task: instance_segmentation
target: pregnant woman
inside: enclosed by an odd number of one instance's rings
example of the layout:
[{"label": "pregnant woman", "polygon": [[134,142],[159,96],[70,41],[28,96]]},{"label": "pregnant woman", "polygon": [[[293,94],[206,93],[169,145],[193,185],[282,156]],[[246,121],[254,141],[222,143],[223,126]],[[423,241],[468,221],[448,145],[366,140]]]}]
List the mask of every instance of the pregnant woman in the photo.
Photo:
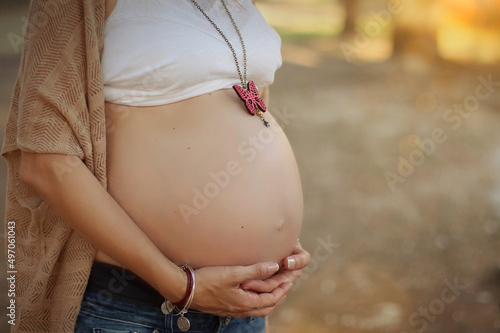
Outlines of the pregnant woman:
[{"label": "pregnant woman", "polygon": [[60,6],[36,1],[31,4],[23,60],[16,85],[3,151],[9,166],[8,221],[17,222],[19,303],[18,331],[135,332],[264,332],[264,319],[283,298],[310,258],[298,243],[303,211],[300,181],[293,153],[282,130],[265,105],[267,88],[281,63],[279,35],[267,24],[250,0],[147,0],[107,0],[103,3],[60,1]]}]

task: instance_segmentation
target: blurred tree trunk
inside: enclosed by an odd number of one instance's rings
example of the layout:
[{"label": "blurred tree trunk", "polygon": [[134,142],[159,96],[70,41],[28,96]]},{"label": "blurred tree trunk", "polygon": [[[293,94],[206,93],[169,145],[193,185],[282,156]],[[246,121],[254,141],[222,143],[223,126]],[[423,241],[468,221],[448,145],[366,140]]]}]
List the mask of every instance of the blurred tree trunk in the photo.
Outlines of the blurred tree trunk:
[{"label": "blurred tree trunk", "polygon": [[344,6],[346,14],[345,18],[344,29],[342,34],[345,35],[354,34],[355,32],[356,21],[357,11],[357,0],[342,0],[342,2]]},{"label": "blurred tree trunk", "polygon": [[430,65],[435,64],[441,60],[438,50],[437,44],[436,33],[434,29],[417,28],[405,25],[396,24],[393,37],[393,57],[398,57],[403,55],[407,58],[410,58],[414,60],[418,59],[420,63]]},{"label": "blurred tree trunk", "polygon": [[393,55],[397,56],[402,54],[409,55],[413,55],[426,60],[429,62],[433,62],[439,58],[439,54],[437,49],[436,28],[436,22],[433,18],[433,6],[437,6],[435,0],[421,0],[418,2],[407,3],[405,11],[395,17],[395,25],[393,35]]}]

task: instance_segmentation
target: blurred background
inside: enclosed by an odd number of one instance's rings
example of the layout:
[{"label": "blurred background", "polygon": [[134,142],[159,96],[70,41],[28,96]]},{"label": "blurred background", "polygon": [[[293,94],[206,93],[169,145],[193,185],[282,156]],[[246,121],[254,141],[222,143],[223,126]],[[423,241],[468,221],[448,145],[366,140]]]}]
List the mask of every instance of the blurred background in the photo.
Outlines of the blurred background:
[{"label": "blurred background", "polygon": [[[301,243],[312,254],[311,263],[285,301],[269,318],[274,333],[315,332],[374,332],[397,333],[430,332],[451,333],[500,332],[500,0],[257,0],[257,5],[268,21],[282,36],[283,67],[279,70],[271,90],[270,112],[290,115],[279,119],[293,146],[301,173],[305,198],[305,212]],[[19,63],[27,1],[0,2],[0,133],[3,138],[12,89]],[[5,162],[1,159],[0,164],[1,214],[5,206]],[[2,259],[0,287],[2,303],[7,305],[5,263]],[[7,331],[5,309],[2,305],[0,331]]]}]

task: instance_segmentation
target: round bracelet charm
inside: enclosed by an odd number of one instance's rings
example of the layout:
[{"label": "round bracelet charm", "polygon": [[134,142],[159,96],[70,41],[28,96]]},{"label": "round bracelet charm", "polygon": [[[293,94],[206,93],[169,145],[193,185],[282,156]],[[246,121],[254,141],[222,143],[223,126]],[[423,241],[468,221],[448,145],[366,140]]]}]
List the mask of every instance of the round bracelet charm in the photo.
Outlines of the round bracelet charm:
[{"label": "round bracelet charm", "polygon": [[177,322],[177,326],[178,326],[180,330],[185,331],[189,330],[190,326],[190,322],[189,321],[186,317],[182,316],[178,318]]},{"label": "round bracelet charm", "polygon": [[162,313],[166,315],[171,314],[173,311],[174,307],[170,301],[168,300],[167,300],[162,303],[161,308]]}]

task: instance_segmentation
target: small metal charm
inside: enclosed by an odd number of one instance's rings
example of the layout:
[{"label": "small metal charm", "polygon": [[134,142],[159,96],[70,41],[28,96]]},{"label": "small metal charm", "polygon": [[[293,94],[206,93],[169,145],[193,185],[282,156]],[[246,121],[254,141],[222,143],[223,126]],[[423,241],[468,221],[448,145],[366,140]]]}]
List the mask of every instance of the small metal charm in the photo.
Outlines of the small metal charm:
[{"label": "small metal charm", "polygon": [[190,323],[188,319],[182,315],[178,318],[177,322],[177,326],[178,326],[180,330],[184,331],[188,331],[190,327]]},{"label": "small metal charm", "polygon": [[170,301],[168,300],[167,300],[162,303],[161,308],[162,313],[166,315],[171,314],[173,311],[174,307]]},{"label": "small metal charm", "polygon": [[264,118],[264,115],[262,111],[258,110],[256,114],[260,117],[263,122],[265,127],[270,127],[270,123]]}]

